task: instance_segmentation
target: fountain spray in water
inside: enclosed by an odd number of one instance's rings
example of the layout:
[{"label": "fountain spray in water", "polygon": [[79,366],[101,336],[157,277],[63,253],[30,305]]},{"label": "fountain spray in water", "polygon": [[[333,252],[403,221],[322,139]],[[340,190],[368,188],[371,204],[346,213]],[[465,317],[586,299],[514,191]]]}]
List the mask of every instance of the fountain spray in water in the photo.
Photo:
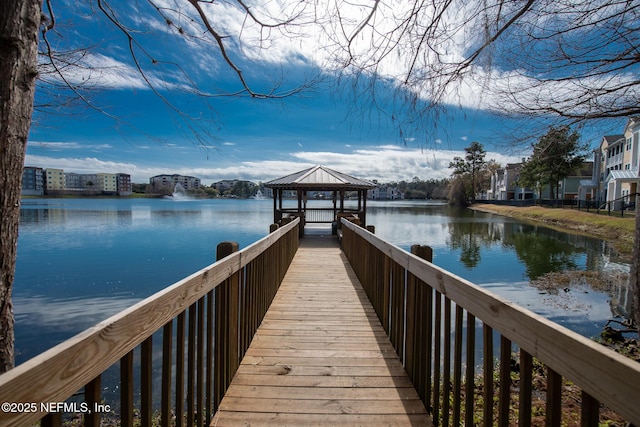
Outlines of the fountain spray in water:
[{"label": "fountain spray in water", "polygon": [[192,199],[186,192],[186,191],[183,186],[179,183],[177,183],[174,188],[172,195],[172,199],[180,201],[185,200],[192,200]]}]

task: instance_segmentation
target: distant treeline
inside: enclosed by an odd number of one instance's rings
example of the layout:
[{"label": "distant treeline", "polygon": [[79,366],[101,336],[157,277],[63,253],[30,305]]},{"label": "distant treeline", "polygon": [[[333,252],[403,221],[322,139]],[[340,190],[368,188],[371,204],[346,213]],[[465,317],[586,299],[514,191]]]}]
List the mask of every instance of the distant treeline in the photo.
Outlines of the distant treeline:
[{"label": "distant treeline", "polygon": [[385,185],[397,188],[404,193],[405,199],[447,199],[447,193],[450,180],[447,178],[438,180],[432,179],[424,181],[417,177],[415,177],[410,181],[403,180],[398,182],[393,182]]},{"label": "distant treeline", "polygon": [[[384,186],[396,188],[404,193],[405,199],[447,199],[447,189],[451,179],[432,179],[424,181],[419,178],[415,177],[410,181],[403,180],[398,182],[384,183],[378,183],[379,186]],[[204,186],[198,190],[194,191],[189,191],[189,193],[195,196],[206,197],[227,197],[231,196],[241,198],[246,198],[254,196],[260,185],[249,186],[246,181],[241,181],[232,187],[222,192],[208,186]],[[134,193],[145,194],[163,194],[162,189],[158,189],[149,184],[140,184],[132,183],[132,190]],[[171,195],[171,189],[167,187],[165,190],[166,195]]]}]

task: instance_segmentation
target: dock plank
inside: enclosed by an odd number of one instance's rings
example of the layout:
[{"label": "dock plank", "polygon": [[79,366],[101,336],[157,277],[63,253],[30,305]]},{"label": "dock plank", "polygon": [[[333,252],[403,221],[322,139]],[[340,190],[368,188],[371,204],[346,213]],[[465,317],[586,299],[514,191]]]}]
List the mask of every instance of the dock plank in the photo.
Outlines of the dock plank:
[{"label": "dock plank", "polygon": [[212,421],[212,426],[250,425],[255,426],[354,426],[358,425],[431,426],[431,421],[355,275],[335,241],[313,237],[302,238],[300,247],[269,310],[266,315]]}]

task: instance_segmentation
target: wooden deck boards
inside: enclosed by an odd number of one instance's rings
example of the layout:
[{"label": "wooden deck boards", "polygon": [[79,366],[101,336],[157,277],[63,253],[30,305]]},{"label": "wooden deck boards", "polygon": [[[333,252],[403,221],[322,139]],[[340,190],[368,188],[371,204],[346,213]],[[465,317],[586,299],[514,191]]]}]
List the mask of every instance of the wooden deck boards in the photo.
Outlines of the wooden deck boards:
[{"label": "wooden deck boards", "polygon": [[339,249],[337,241],[328,237],[305,237],[274,300],[248,350],[212,422],[212,426],[245,425],[262,426],[391,425],[431,426],[431,420],[403,368],[353,271]]}]

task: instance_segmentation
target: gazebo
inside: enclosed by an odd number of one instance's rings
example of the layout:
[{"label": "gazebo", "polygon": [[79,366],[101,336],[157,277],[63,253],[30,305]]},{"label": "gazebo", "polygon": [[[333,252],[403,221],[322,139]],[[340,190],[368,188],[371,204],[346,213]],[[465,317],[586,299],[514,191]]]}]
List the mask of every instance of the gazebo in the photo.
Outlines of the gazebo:
[{"label": "gazebo", "polygon": [[[328,223],[335,224],[340,216],[353,215],[358,217],[362,226],[366,226],[366,203],[368,190],[375,187],[374,183],[351,176],[328,168],[319,165],[264,183],[265,187],[272,189],[274,204],[274,223],[279,222],[283,217],[300,216],[304,224],[311,223]],[[310,207],[309,200],[309,194],[313,194],[312,198],[321,198],[325,193],[330,193],[332,197],[328,198],[333,203],[320,207]],[[345,198],[348,193],[357,193],[357,207],[345,208]],[[290,198],[297,197],[297,207],[283,207],[283,199],[288,196]]]}]

